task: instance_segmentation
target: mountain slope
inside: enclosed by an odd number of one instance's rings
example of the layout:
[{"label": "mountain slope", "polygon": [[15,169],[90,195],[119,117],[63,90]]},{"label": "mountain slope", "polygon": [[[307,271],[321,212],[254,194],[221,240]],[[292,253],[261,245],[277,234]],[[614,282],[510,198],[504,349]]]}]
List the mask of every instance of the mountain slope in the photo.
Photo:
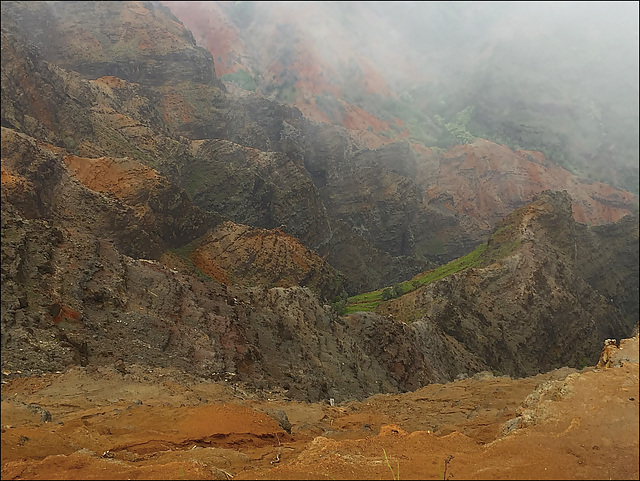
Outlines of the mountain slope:
[{"label": "mountain slope", "polygon": [[[149,169],[124,159],[84,159],[83,164],[104,164],[99,178],[85,176],[88,171],[76,168],[79,158],[3,127],[2,172],[2,372],[32,374],[61,370],[70,365],[140,364],[151,366],[172,366],[205,378],[232,376],[254,387],[285,386],[293,398],[318,399],[331,395],[342,398],[365,395],[383,382],[388,389],[397,390],[401,384],[389,374],[388,359],[378,359],[378,351],[365,344],[375,332],[362,336],[358,327],[345,323],[309,289],[297,287],[267,287],[267,281],[237,270],[240,284],[223,285],[193,271],[188,264],[179,272],[170,258],[164,263],[139,257],[171,248],[173,212],[165,209],[167,216],[149,214],[162,200],[163,191],[156,186],[167,180]],[[224,222],[213,234],[218,235],[230,229],[287,242],[293,249],[254,251],[264,256],[278,255],[282,266],[311,263],[307,276],[290,279],[288,284],[301,282],[329,297],[340,287],[338,276],[322,260],[283,233],[261,232]],[[185,198],[182,210],[193,212],[192,217],[175,215],[188,224],[178,231],[197,239],[220,220],[198,209]],[[192,264],[207,272],[206,259],[214,245],[205,242],[196,249]],[[355,358],[374,367],[366,371],[342,369],[344,363],[353,364],[354,350],[359,353]],[[132,188],[124,192],[125,182],[113,184],[110,179],[132,175]],[[145,186],[139,171],[148,172],[155,181]],[[241,268],[242,254],[235,254],[233,269]],[[388,321],[386,331],[403,329]],[[168,225],[168,239],[160,237]],[[203,223],[192,225],[198,214]],[[402,341],[398,349],[407,349]]]},{"label": "mountain slope", "polygon": [[[464,178],[457,175],[459,147],[443,155],[399,142],[374,151],[366,148],[346,130],[309,121],[296,109],[253,95],[237,99],[227,94],[213,72],[213,60],[166,11],[151,4],[103,4],[82,9],[79,4],[3,4],[3,124],[66,149],[81,157],[133,157],[158,170],[186,192],[197,206],[241,223],[263,228],[282,228],[324,257],[347,277],[346,289],[352,294],[405,279],[432,265],[463,255],[484,240],[494,222],[544,188],[567,188],[576,202],[576,214],[582,220],[598,223],[615,220],[631,211],[638,200],[623,191],[595,188],[570,174],[534,160],[492,143],[473,144]],[[125,27],[137,49],[117,47],[117,35]],[[55,42],[81,43],[89,36],[96,39],[88,49],[68,48]],[[46,44],[43,34],[56,35],[65,30],[67,39]],[[469,209],[475,196],[486,200]],[[501,162],[473,159],[479,154]],[[481,162],[487,168],[476,178]]]},{"label": "mountain slope", "polygon": [[583,176],[612,184],[638,194],[638,48],[637,5],[630,3],[574,5],[530,4],[470,4],[463,2],[432,3],[408,2],[398,5],[387,2],[365,3],[308,3],[302,4],[207,2],[167,2],[163,3],[192,31],[198,44],[208,49],[216,60],[218,74],[232,89],[245,88],[296,106],[310,119],[343,126],[372,148],[405,138],[428,147],[449,148],[478,136],[520,150],[542,151],[550,162]]},{"label": "mountain slope", "polygon": [[627,259],[610,267],[623,279],[626,303],[620,299],[615,305],[602,287],[584,276],[586,259],[594,253],[607,251],[608,242],[586,227],[571,220],[571,199],[566,193],[544,191],[533,202],[513,212],[498,224],[485,249],[471,266],[378,306],[375,312],[392,316],[395,320],[409,322],[418,329],[428,326],[442,331],[456,340],[463,348],[487,362],[492,368],[511,375],[527,375],[565,365],[574,366],[593,361],[592,351],[606,338],[618,338],[627,336],[637,321],[637,287],[632,283],[637,275],[638,238],[637,215],[620,220],[615,230],[628,242]]},{"label": "mountain slope", "polygon": [[[317,399],[328,396],[343,399],[372,392],[405,390],[491,368],[515,375],[588,361],[586,349],[608,337],[621,337],[630,329],[631,310],[626,317],[575,273],[573,230],[569,196],[545,193],[535,202],[513,213],[493,236],[482,258],[487,267],[469,269],[427,286],[378,308],[385,316],[362,313],[339,319],[328,306],[322,306],[311,291],[299,288],[226,286],[187,271],[173,271],[175,265],[135,258],[122,254],[150,245],[170,247],[172,232],[161,227],[174,216],[149,213],[163,196],[157,181],[122,191],[123,183],[111,184],[105,169],[99,181],[76,168],[78,159],[8,129],[3,129],[2,246],[3,367],[12,372],[36,373],[62,369],[69,364],[141,363],[153,366],[175,366],[205,377],[233,376],[254,386],[284,386],[294,398]],[[633,306],[630,282],[637,277],[637,263],[612,286],[620,295],[620,306]],[[85,159],[82,164],[101,163],[120,176],[145,169],[128,161],[113,159]],[[193,264],[207,273],[206,255],[214,245],[204,242],[194,249]],[[427,309],[425,316],[411,324],[403,324],[404,309]],[[637,223],[623,221],[619,232],[637,241]],[[44,198],[42,183],[53,181],[58,185]],[[284,251],[279,256],[292,256],[289,266],[300,262],[295,251]],[[204,220],[208,217],[185,200],[183,204]],[[524,247],[503,256],[515,241]],[[264,283],[248,274],[241,283]],[[215,218],[200,225],[200,230],[219,221]],[[233,226],[224,223],[216,235]],[[561,322],[548,323],[562,313]],[[504,338],[494,336],[501,326]],[[406,308],[413,294],[415,304]]]},{"label": "mountain slope", "polygon": [[[513,188],[526,166],[540,175],[560,172],[543,166],[543,161],[482,140],[443,154],[399,141],[371,151],[341,127],[308,121],[297,109],[255,95],[233,98],[215,76],[212,60],[169,13],[151,3],[109,2],[96,5],[5,2],[2,8],[2,362],[6,372],[29,374],[63,369],[71,365],[170,366],[209,379],[235,378],[253,388],[287,389],[292,398],[310,400],[360,398],[375,392],[398,392],[493,368],[520,375],[568,362],[575,364],[606,337],[623,335],[637,312],[637,266],[621,262],[615,277],[598,277],[603,262],[637,258],[637,222],[622,221],[610,230],[620,236],[610,257],[594,260],[576,232],[594,243],[606,242],[609,226],[593,230],[574,224],[570,196],[545,194],[542,220],[529,226],[543,246],[510,251],[509,262],[452,275],[419,292],[456,298],[456,305],[436,304],[433,321],[403,322],[373,312],[339,317],[326,300],[399,282],[469,251],[485,239],[502,213],[527,203],[536,189],[511,193],[491,213],[460,210],[473,204],[460,188],[438,189],[438,172],[455,163],[471,166],[459,177],[488,198],[501,199],[503,192],[488,187],[500,170],[482,169],[497,163]],[[635,199],[622,192],[576,181],[577,203],[598,203],[592,222],[613,220],[633,210]],[[530,280],[541,293],[556,283],[562,289],[559,299],[544,299],[537,310],[521,303],[476,305],[464,297],[475,281],[489,290],[521,295]],[[565,301],[571,309],[565,324],[573,333],[544,359],[543,347],[556,332],[545,319],[557,313]],[[494,328],[509,322],[514,329],[512,345],[501,356]],[[46,44],[45,37],[63,32],[70,37]],[[579,251],[587,265],[578,267],[570,253]],[[485,255],[501,243],[496,230]],[[522,326],[515,321],[526,313],[534,322]],[[117,45],[124,31],[133,45]],[[514,278],[511,268],[521,262],[524,270]],[[581,316],[597,326],[593,330],[577,320]],[[500,311],[488,317],[488,305]],[[568,173],[561,180],[573,183]]]}]

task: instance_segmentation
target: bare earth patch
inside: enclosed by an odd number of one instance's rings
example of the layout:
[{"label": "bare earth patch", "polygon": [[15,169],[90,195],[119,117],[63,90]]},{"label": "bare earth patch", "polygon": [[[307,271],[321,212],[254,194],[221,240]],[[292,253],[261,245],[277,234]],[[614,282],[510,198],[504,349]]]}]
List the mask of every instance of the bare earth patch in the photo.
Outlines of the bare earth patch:
[{"label": "bare earth patch", "polygon": [[433,384],[412,392],[396,395],[377,395],[360,402],[354,401],[331,405],[330,401],[310,404],[290,401],[280,393],[245,391],[242,385],[197,381],[175,370],[129,366],[125,374],[114,368],[73,368],[63,373],[5,381],[2,387],[2,479],[454,479],[638,479],[638,337],[622,341],[619,349],[608,349],[609,367],[576,370],[565,368],[521,380],[483,374],[446,384]]}]

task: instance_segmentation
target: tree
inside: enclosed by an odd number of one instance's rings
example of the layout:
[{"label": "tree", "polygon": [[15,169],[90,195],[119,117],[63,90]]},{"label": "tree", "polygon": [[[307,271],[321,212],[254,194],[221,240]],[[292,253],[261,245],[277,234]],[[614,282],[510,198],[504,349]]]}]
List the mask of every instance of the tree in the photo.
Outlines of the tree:
[{"label": "tree", "polygon": [[396,297],[395,293],[393,288],[389,287],[387,287],[382,291],[382,295],[381,297],[383,301],[389,300],[395,297]]}]

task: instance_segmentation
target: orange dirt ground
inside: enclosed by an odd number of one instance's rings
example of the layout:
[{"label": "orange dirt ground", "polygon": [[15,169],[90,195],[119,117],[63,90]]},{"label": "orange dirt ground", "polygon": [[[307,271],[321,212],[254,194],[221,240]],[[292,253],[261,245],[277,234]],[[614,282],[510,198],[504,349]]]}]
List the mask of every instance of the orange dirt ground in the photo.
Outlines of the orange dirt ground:
[{"label": "orange dirt ground", "polygon": [[[245,392],[240,384],[197,382],[173,370],[136,367],[73,368],[65,372],[34,378],[16,378],[2,384],[1,439],[2,479],[639,479],[638,336],[610,351],[611,367],[577,370],[565,368],[533,377],[514,380],[485,373],[451,383],[430,385],[411,393],[377,395],[360,402],[310,404],[287,400],[280,392]],[[265,411],[284,410],[292,426],[290,435]]]}]

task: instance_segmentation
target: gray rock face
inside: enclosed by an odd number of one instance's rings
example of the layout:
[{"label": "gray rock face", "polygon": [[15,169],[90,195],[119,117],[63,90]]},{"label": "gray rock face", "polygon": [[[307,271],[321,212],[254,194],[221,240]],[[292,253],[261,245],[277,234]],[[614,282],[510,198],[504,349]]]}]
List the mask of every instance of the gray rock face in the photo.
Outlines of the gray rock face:
[{"label": "gray rock face", "polygon": [[441,252],[435,245],[447,239],[446,251],[448,259],[462,255],[480,243],[478,234],[483,231],[463,216],[456,216],[453,212],[438,208],[426,195],[427,184],[424,179],[430,167],[419,162],[407,143],[390,144],[374,151],[360,148],[340,129],[321,125],[311,125],[305,128],[304,160],[306,168],[318,189],[330,217],[347,225],[358,235],[375,248],[396,258],[409,257],[424,271],[430,264],[442,260],[432,252]]},{"label": "gray rock face", "polygon": [[576,266],[581,276],[589,285],[600,293],[623,314],[627,324],[632,325],[638,322],[639,315],[638,311],[639,287],[640,283],[637,267],[640,263],[638,253],[638,214],[624,217],[616,223],[588,228],[580,224],[576,224],[576,236],[578,240],[576,244],[576,257],[578,261]]},{"label": "gray rock face", "polygon": [[[591,268],[584,267],[585,252],[605,252],[608,247],[600,228],[590,229],[574,222],[571,216],[571,199],[566,192],[546,192],[541,193],[532,203],[513,212],[500,223],[481,256],[482,262],[475,267],[455,273],[404,296],[379,306],[378,312],[403,320],[416,320],[413,324],[419,331],[427,328],[444,334],[459,344],[452,354],[452,360],[467,354],[495,370],[514,376],[526,376],[564,366],[579,367],[597,362],[598,347],[605,339],[628,337],[635,322],[628,314],[637,308],[638,300],[628,302],[638,286],[628,282],[638,275],[638,264],[627,261],[613,264],[619,272],[611,281],[610,287],[627,293],[620,298],[618,309],[601,291],[593,288],[598,280],[591,278],[591,286],[585,277],[597,263],[587,263]],[[637,258],[638,246],[637,216],[635,221],[631,218],[621,220],[611,230],[619,235],[619,242],[627,246],[630,259]]]},{"label": "gray rock face", "polygon": [[298,238],[306,245],[321,254],[326,253],[331,239],[331,230],[324,206],[315,187],[304,170],[290,160],[285,154],[274,152],[265,152],[222,140],[195,141],[192,149],[195,153],[190,163],[182,169],[181,182],[194,203],[206,210],[224,213],[236,222],[263,228],[279,227],[286,232]]},{"label": "gray rock face", "polygon": [[[425,356],[402,325],[375,315],[354,316],[351,320],[338,318],[330,306],[322,305],[310,289],[224,286],[211,280],[174,271],[157,261],[140,258],[141,254],[154,254],[153,249],[166,249],[171,240],[158,235],[166,221],[161,215],[148,216],[144,223],[136,215],[140,199],[134,195],[115,198],[97,193],[72,177],[59,155],[38,146],[32,138],[3,128],[3,170],[6,174],[2,192],[2,368],[27,374],[60,370],[72,364],[139,364],[154,366],[173,366],[207,378],[220,379],[232,372],[236,380],[258,389],[287,385],[290,397],[307,400],[360,398],[374,392],[395,392],[423,384],[438,373],[425,370]],[[147,205],[162,205],[163,189],[149,189]],[[123,233],[117,226],[130,226]],[[44,190],[48,182],[57,185]]]},{"label": "gray rock face", "polygon": [[270,409],[265,411],[265,413],[277,421],[281,428],[285,430],[287,433],[291,434],[291,430],[292,426],[285,411],[278,409]]}]

